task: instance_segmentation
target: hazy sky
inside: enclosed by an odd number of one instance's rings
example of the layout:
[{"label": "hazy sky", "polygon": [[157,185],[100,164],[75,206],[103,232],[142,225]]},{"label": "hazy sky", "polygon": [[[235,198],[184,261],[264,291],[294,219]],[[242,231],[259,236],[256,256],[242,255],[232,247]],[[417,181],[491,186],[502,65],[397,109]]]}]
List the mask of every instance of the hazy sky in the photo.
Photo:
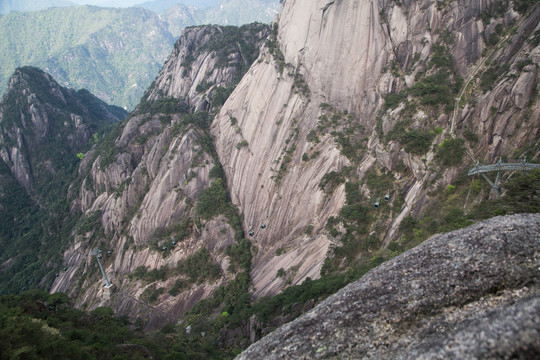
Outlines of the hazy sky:
[{"label": "hazy sky", "polygon": [[127,7],[144,2],[149,0],[70,0],[70,1],[75,3],[80,4],[96,5],[106,7]]}]

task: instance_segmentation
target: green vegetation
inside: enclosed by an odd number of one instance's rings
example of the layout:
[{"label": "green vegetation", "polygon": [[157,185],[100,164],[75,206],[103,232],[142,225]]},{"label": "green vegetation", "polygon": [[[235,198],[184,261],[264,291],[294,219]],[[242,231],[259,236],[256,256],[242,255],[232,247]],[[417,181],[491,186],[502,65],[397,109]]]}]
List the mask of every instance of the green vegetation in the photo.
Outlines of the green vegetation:
[{"label": "green vegetation", "polygon": [[405,150],[410,153],[417,155],[421,155],[426,153],[430,149],[432,141],[435,135],[434,131],[429,131],[421,129],[409,129],[399,137],[401,143],[405,146]]},{"label": "green vegetation", "polygon": [[173,97],[166,97],[153,101],[142,101],[138,104],[136,109],[133,113],[132,116],[140,114],[178,114],[176,113],[186,114],[190,111],[187,102],[177,99]]},{"label": "green vegetation", "polygon": [[[49,294],[33,290],[16,295],[0,296],[0,359],[83,359],[120,360],[153,358],[158,360],[181,359],[216,359],[231,358],[235,355],[232,351],[225,349],[218,351],[215,344],[217,338],[211,336],[189,335],[180,330],[173,324],[166,324],[159,332],[142,333],[142,322],[140,318],[132,325],[126,317],[115,317],[112,308],[101,307],[89,312],[78,310],[71,307],[68,295],[61,293]],[[152,300],[165,290],[161,288],[149,290],[149,300]]]},{"label": "green vegetation", "polygon": [[465,153],[464,140],[460,138],[454,139],[446,139],[440,144],[438,146],[437,152],[435,157],[442,165],[447,166],[453,166],[461,164],[462,158]]},{"label": "green vegetation", "polygon": [[270,34],[265,43],[267,48],[269,52],[273,57],[274,61],[275,61],[280,74],[283,74],[283,70],[284,70],[286,66],[284,56],[279,47],[279,43],[277,39],[278,29],[278,23],[274,23]]},{"label": "green vegetation", "polygon": [[229,203],[224,181],[220,178],[218,178],[207,188],[201,191],[198,197],[196,205],[196,213],[204,219],[208,220],[216,216],[225,212],[229,209]]},{"label": "green vegetation", "polygon": [[36,12],[13,13],[0,17],[0,61],[3,65],[0,77],[0,92],[4,91],[8,78],[17,66],[32,65],[48,70],[60,83],[67,83],[76,88],[86,88],[111,103],[132,109],[139,100],[144,90],[148,87],[172,49],[174,39],[166,29],[158,16],[140,8],[113,9],[89,6],[55,8]]},{"label": "green vegetation", "polygon": [[[31,169],[31,187],[28,192],[14,179],[8,165],[0,160],[0,235],[0,263],[9,264],[0,271],[0,293],[17,293],[29,288],[47,289],[55,278],[55,274],[63,267],[61,255],[65,246],[71,237],[71,231],[75,229],[80,214],[72,214],[67,196],[69,186],[75,178],[80,159],[72,154],[84,153],[88,148],[88,144],[71,140],[76,130],[70,114],[79,115],[91,132],[98,132],[107,124],[113,122],[113,118],[103,118],[103,113],[125,115],[124,111],[107,105],[84,91],[73,92],[58,87],[55,91],[60,92],[67,102],[67,106],[52,92],[50,81],[39,69],[28,67],[17,69],[16,76],[23,78],[4,98],[0,106],[2,117],[0,136],[3,140],[2,146],[15,146],[16,140],[10,127],[19,128],[23,136],[22,147],[18,148]],[[37,137],[41,131],[31,122],[22,123],[21,117],[29,117],[26,88],[35,95],[38,100],[47,105],[39,110],[46,113],[49,119],[48,132],[56,136]],[[98,231],[98,213],[88,219],[82,218],[77,226],[77,232]]]},{"label": "green vegetation", "polygon": [[515,0],[514,3],[514,9],[521,14],[525,14],[528,10],[533,8],[537,3],[537,1],[535,0]]},{"label": "green vegetation", "polygon": [[[326,103],[319,104],[321,114],[316,128],[311,130],[307,136],[307,140],[311,142],[318,143],[321,137],[326,134],[330,134],[334,138],[335,142],[339,145],[341,153],[351,161],[357,163],[362,159],[366,149],[368,137],[366,135],[364,127],[358,123],[356,116],[345,111],[340,111],[334,108],[330,105]],[[313,153],[312,158],[317,157]]]},{"label": "green vegetation", "polygon": [[495,64],[490,66],[487,70],[483,72],[480,78],[480,82],[479,87],[485,92],[492,89],[498,79],[505,73],[509,70],[509,64]]},{"label": "green vegetation", "polygon": [[241,141],[236,144],[236,148],[239,149],[244,148],[242,147],[247,147],[248,145],[248,143],[245,139]]},{"label": "green vegetation", "polygon": [[[468,226],[477,221],[500,215],[522,213],[540,213],[540,201],[537,194],[540,190],[540,170],[528,172],[514,172],[508,180],[503,180],[501,190],[503,194],[501,198],[493,200],[489,198],[491,187],[483,178],[466,176],[467,168],[459,174],[453,184],[449,184],[445,187],[441,186],[430,193],[432,197],[430,205],[425,209],[423,217],[417,220],[410,216],[404,219],[399,227],[402,237],[399,243],[393,245],[400,252],[415,246],[434,234],[448,232]],[[503,175],[503,179],[508,177]]]},{"label": "green vegetation", "polygon": [[206,280],[213,280],[218,278],[221,274],[221,270],[218,264],[212,262],[210,255],[207,249],[203,247],[198,250],[195,254],[187,257],[185,261],[178,262],[177,270],[181,273],[187,276],[190,283],[201,283]]}]

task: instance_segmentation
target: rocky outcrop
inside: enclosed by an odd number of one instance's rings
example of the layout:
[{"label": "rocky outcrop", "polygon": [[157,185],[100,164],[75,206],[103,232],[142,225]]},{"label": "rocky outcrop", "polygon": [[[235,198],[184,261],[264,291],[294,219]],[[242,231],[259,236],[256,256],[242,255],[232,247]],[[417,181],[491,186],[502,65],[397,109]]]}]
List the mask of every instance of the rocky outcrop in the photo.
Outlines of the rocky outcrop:
[{"label": "rocky outcrop", "polygon": [[160,73],[147,93],[144,97],[150,101],[165,97],[171,97],[188,100],[191,107],[197,111],[209,111],[216,89],[229,87],[242,76],[254,60],[259,48],[268,35],[269,29],[268,25],[254,23],[237,28],[217,26],[207,26],[185,30],[176,43],[172,52]]},{"label": "rocky outcrop", "polygon": [[533,358],[540,354],[538,339],[540,332],[540,270],[540,215],[515,215],[494,218],[463,229],[432,238],[415,248],[383,264],[321,303],[305,315],[278,329],[250,347],[237,358],[244,359],[374,358],[424,359],[435,358]]}]

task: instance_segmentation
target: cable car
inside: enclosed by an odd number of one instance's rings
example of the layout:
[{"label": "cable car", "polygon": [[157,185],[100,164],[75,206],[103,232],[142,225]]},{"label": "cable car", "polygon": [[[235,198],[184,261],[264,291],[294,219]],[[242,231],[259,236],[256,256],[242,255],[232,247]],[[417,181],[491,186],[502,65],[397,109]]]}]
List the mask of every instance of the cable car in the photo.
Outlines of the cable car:
[{"label": "cable car", "polygon": [[263,223],[261,226],[262,229],[266,228],[266,224]]},{"label": "cable car", "polygon": [[378,208],[380,204],[379,200],[378,198],[374,204],[374,207],[377,208]]},{"label": "cable car", "polygon": [[390,197],[390,195],[388,192],[385,196],[385,200],[388,201],[389,201]]},{"label": "cable car", "polygon": [[254,231],[252,230],[249,231],[249,236],[253,236],[254,235]]}]

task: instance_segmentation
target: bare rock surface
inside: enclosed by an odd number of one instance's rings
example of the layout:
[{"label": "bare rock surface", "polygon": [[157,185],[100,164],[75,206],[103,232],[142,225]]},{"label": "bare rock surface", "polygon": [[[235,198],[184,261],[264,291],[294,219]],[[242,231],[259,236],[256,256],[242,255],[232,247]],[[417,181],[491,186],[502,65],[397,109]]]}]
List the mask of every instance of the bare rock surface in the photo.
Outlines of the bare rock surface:
[{"label": "bare rock surface", "polygon": [[248,348],[237,359],[389,358],[401,359],[496,358],[537,358],[540,353],[540,251],[540,215],[523,214],[490,219],[466,228],[432,238],[413,249],[383,264],[329,298],[301,317],[283,326]]}]

